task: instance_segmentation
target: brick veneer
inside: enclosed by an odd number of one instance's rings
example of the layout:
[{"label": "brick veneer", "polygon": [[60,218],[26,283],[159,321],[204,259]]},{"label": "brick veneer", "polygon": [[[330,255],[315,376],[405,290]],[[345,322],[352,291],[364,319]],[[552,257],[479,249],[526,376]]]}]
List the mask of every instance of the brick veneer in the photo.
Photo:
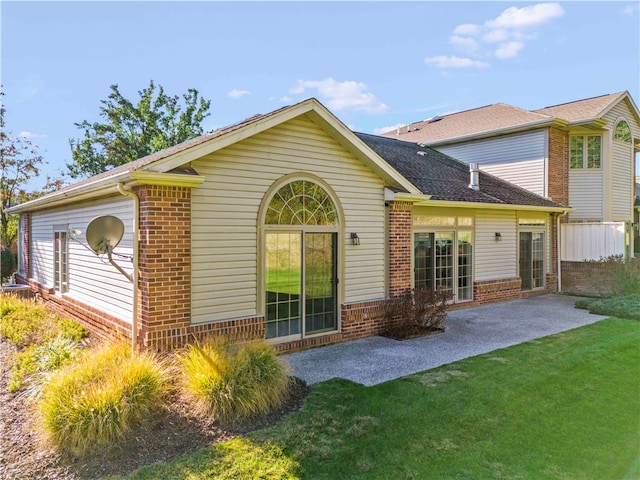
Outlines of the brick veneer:
[{"label": "brick veneer", "polygon": [[555,128],[549,128],[548,176],[548,195],[554,201],[565,206],[569,206],[569,170],[568,149],[569,137],[568,133]]},{"label": "brick veneer", "polygon": [[396,296],[411,288],[411,267],[412,233],[412,202],[393,201],[388,203],[389,255],[389,296]]},{"label": "brick veneer", "polygon": [[191,291],[191,190],[187,187],[144,185],[133,188],[139,200],[138,296],[138,341],[145,346],[159,347],[169,338],[183,336],[190,324]]},{"label": "brick veneer", "polygon": [[474,293],[474,299],[473,303],[476,305],[512,300],[521,298],[521,281],[520,277],[476,282],[473,287]]},{"label": "brick veneer", "polygon": [[597,262],[583,262],[561,261],[562,293],[592,296],[605,296],[611,294],[613,282],[611,278],[611,273],[604,264]]}]

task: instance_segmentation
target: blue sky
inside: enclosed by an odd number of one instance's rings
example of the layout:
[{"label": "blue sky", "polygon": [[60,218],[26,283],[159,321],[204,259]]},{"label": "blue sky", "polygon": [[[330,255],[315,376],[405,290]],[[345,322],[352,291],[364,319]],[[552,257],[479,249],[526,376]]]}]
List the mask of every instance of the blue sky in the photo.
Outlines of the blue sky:
[{"label": "blue sky", "polygon": [[204,98],[211,100],[211,113],[204,126],[209,130],[315,96],[353,130],[373,133],[437,115],[502,102],[529,110],[628,89],[638,106],[640,97],[640,2],[305,2],[4,2],[0,3],[1,27],[1,76],[8,129],[37,143],[48,165],[45,173],[56,175],[71,158],[68,139],[82,136],[73,123],[99,120],[100,101],[109,95],[109,84],[118,84],[121,92],[133,101],[152,79],[173,96],[195,87]]}]

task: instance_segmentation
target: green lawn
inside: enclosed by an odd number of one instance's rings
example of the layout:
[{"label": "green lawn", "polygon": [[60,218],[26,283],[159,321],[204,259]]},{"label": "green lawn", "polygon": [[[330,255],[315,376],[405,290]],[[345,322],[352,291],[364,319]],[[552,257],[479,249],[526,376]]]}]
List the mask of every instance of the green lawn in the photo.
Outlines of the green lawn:
[{"label": "green lawn", "polygon": [[314,386],[304,408],[276,426],[198,452],[176,461],[139,470],[131,479],[200,479],[211,478],[398,479],[640,479],[640,321],[609,319],[596,324],[466,360],[373,387],[366,388],[343,380],[333,380]]}]

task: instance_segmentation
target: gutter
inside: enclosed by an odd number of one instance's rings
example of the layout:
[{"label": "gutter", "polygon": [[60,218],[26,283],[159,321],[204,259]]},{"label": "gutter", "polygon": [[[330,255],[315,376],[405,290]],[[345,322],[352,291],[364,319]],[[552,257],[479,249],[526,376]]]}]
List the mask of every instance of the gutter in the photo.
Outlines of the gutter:
[{"label": "gutter", "polygon": [[138,277],[139,241],[139,197],[129,189],[125,187],[123,183],[119,182],[117,185],[117,190],[120,194],[132,198],[134,202],[134,229],[133,262],[133,269],[132,282],[133,286],[132,311],[132,331],[131,335],[132,347],[132,353],[135,354],[137,347],[138,321],[138,312],[139,308],[138,303]]}]

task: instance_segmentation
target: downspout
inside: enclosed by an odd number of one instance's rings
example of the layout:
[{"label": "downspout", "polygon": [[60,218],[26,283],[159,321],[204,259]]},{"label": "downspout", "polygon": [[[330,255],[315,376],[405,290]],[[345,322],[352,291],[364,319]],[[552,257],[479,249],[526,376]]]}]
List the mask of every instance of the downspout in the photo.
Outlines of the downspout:
[{"label": "downspout", "polygon": [[561,229],[560,231],[561,224],[560,222],[561,214],[557,213],[556,216],[556,232],[557,232],[556,236],[557,262],[557,274],[558,294],[562,293],[562,287],[561,264]]},{"label": "downspout", "polygon": [[132,198],[134,202],[134,226],[133,249],[133,274],[132,278],[133,288],[132,319],[132,352],[135,353],[137,348],[138,313],[138,268],[139,246],[139,197],[130,190],[125,188],[122,182],[117,183],[118,192],[123,195]]}]

